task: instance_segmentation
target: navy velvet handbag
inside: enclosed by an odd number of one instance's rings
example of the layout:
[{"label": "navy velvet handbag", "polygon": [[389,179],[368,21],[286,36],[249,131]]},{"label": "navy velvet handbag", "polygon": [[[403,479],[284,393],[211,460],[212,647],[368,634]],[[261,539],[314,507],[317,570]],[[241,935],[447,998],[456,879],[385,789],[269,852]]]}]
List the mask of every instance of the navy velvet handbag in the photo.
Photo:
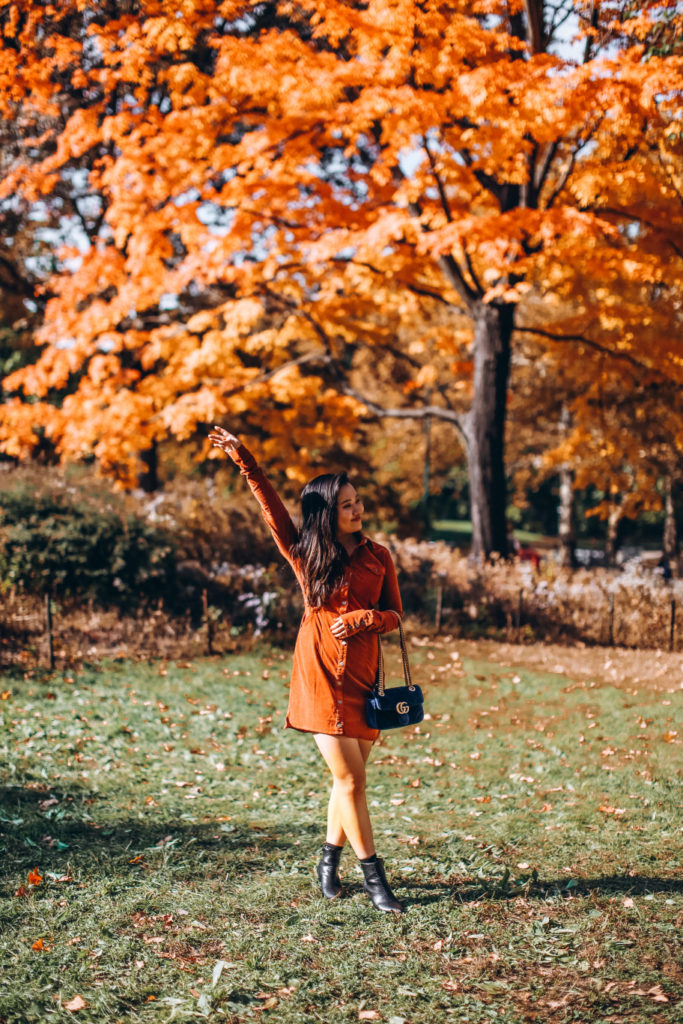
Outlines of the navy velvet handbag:
[{"label": "navy velvet handbag", "polygon": [[399,619],[399,626],[405,685],[399,687],[385,688],[385,680],[384,661],[381,640],[378,634],[378,667],[377,678],[374,689],[366,701],[366,720],[369,727],[382,730],[400,727],[419,723],[424,719],[423,695],[419,686],[413,684],[409,665],[402,624]]}]

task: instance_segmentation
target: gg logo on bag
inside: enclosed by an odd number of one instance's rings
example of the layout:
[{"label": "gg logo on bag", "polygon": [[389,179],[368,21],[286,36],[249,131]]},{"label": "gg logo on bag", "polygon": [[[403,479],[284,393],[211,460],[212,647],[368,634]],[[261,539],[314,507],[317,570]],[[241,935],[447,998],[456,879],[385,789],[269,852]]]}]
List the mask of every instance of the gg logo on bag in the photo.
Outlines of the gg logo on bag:
[{"label": "gg logo on bag", "polygon": [[395,709],[398,714],[408,714],[410,709],[408,703],[401,701],[396,704],[396,709]]}]

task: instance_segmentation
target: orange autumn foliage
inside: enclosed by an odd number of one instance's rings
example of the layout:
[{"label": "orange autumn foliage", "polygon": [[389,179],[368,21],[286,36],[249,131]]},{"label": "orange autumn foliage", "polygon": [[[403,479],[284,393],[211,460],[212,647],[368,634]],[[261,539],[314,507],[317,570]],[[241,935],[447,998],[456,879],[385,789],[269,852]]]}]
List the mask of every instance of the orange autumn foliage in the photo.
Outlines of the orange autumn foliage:
[{"label": "orange autumn foliage", "polygon": [[[680,383],[683,375],[680,304],[683,281],[683,138],[680,127],[683,64],[676,42],[682,16],[672,3],[640,3],[635,18],[626,3],[574,3],[565,44],[557,10],[537,2],[403,0],[238,2],[141,0],[123,4],[113,19],[105,4],[55,0],[49,5],[1,4],[0,111],[17,124],[18,143],[3,165],[0,198],[36,208],[61,201],[63,223],[40,334],[39,360],[3,381],[6,400],[0,408],[0,447],[24,457],[44,434],[64,459],[94,455],[105,469],[130,481],[139,470],[139,453],[170,436],[202,447],[203,428],[218,419],[256,437],[256,453],[295,475],[334,443],[350,443],[356,422],[365,414],[434,415],[453,425],[467,452],[475,504],[475,547],[504,549],[504,431],[508,365],[531,337],[552,377],[571,376],[576,440],[603,430],[592,395],[608,383],[623,391],[662,378]],[[403,398],[389,409],[363,354],[403,379]]]}]

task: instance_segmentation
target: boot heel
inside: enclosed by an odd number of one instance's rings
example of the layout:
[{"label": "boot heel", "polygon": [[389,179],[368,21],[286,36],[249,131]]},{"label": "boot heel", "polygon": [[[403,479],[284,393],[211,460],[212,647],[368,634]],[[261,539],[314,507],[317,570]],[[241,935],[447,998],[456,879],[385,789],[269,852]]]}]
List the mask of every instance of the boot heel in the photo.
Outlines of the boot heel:
[{"label": "boot heel", "polygon": [[363,889],[369,896],[377,910],[387,913],[403,913],[404,909],[402,905],[395,897],[387,881],[382,859],[377,858],[376,860],[368,863],[360,862],[364,876]]},{"label": "boot heel", "polygon": [[341,894],[342,886],[338,873],[338,869],[342,848],[326,843],[323,847],[321,859],[316,868],[318,878],[323,896],[328,899],[335,899]]}]

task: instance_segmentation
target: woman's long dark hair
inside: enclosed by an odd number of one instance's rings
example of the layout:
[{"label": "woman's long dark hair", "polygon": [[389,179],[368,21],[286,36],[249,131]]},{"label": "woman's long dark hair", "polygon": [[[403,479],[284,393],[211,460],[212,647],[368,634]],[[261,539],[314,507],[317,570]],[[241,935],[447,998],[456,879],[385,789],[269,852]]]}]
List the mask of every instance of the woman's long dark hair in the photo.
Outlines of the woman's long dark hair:
[{"label": "woman's long dark hair", "polygon": [[302,522],[298,539],[292,549],[292,554],[300,563],[304,591],[309,604],[318,607],[325,603],[342,582],[348,559],[345,549],[337,540],[336,533],[338,496],[342,487],[349,483],[347,474],[343,472],[336,474],[324,474],[316,477],[306,484],[301,494],[302,512]]}]

